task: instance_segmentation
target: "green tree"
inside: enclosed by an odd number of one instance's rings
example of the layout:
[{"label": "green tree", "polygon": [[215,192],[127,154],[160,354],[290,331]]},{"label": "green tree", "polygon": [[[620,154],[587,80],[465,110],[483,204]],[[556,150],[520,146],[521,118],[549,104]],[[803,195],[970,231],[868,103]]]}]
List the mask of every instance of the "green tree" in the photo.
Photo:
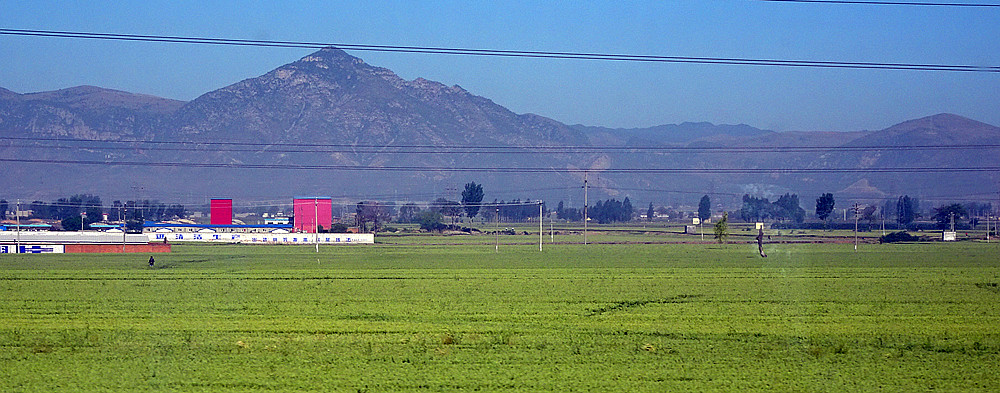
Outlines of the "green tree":
[{"label": "green tree", "polygon": [[406,223],[415,222],[416,214],[421,210],[416,204],[412,202],[400,207],[397,217],[398,222]]},{"label": "green tree", "polygon": [[88,195],[78,195],[73,198],[79,198],[83,210],[86,214],[86,220],[88,224],[102,221],[104,212],[101,200],[98,196]]},{"label": "green tree", "polygon": [[745,194],[742,199],[743,203],[742,207],[739,212],[739,218],[746,222],[755,222],[764,220],[773,217],[774,207],[768,199],[769,198],[762,198],[752,197],[748,194]]},{"label": "green tree", "polygon": [[170,219],[175,218],[182,219],[186,218],[187,214],[186,209],[183,205],[177,204],[172,204],[166,208],[164,215],[166,219]]},{"label": "green tree", "polygon": [[453,201],[443,198],[438,198],[432,202],[429,208],[433,211],[437,212],[445,216],[457,216],[461,214],[461,206],[459,202]]},{"label": "green tree", "polygon": [[832,193],[823,193],[816,201],[816,205],[815,214],[820,220],[827,221],[834,209],[835,203],[834,197]]},{"label": "green tree", "polygon": [[0,200],[0,220],[6,220],[6,218],[8,207],[8,201],[4,200]]},{"label": "green tree", "polygon": [[654,208],[652,203],[651,201],[647,210],[647,221],[652,221],[655,215],[655,213]]},{"label": "green tree", "polygon": [[481,184],[476,184],[474,181],[469,183],[465,184],[465,188],[462,194],[462,198],[461,202],[467,215],[470,219],[477,215],[481,207],[481,201],[483,200],[484,194],[483,188]]},{"label": "green tree", "polygon": [[443,217],[441,213],[430,210],[424,210],[416,214],[416,220],[419,224],[421,229],[431,231],[435,231],[442,230],[445,226],[442,222]]},{"label": "green tree", "polygon": [[144,226],[144,222],[141,220],[130,220],[126,222],[126,232],[131,233],[142,233]]},{"label": "green tree", "polygon": [[51,218],[51,209],[45,202],[37,200],[32,202],[30,206],[31,214],[31,218],[35,218],[44,219]]},{"label": "green tree", "polygon": [[704,195],[700,200],[698,208],[698,217],[700,221],[704,221],[711,218],[711,203],[709,195]]},{"label": "green tree", "polygon": [[83,224],[81,229],[81,221],[83,221],[83,216],[72,216],[61,220],[60,223],[64,231],[74,231],[85,230],[90,229],[89,220],[84,224]]},{"label": "green tree", "polygon": [[953,218],[956,226],[959,226],[960,219],[968,217],[968,213],[964,206],[956,203],[955,204],[945,205],[935,208],[933,217],[938,223],[938,227],[941,229],[946,229],[950,227],[952,218]]},{"label": "green tree", "polygon": [[896,205],[897,221],[900,225],[906,226],[912,223],[916,219],[917,215],[914,202],[916,201],[907,195],[899,197]]},{"label": "green tree", "polygon": [[773,203],[773,211],[776,219],[788,219],[798,223],[804,222],[805,212],[800,206],[798,196],[795,194],[786,193]]},{"label": "green tree", "polygon": [[866,220],[868,224],[868,228],[870,231],[874,221],[878,218],[877,211],[877,207],[871,204],[861,211],[861,220]]},{"label": "green tree", "polygon": [[360,231],[365,232],[371,231],[373,233],[378,232],[384,225],[388,221],[389,217],[388,211],[382,205],[377,202],[371,201],[361,201],[356,206],[356,221]]},{"label": "green tree", "polygon": [[723,217],[719,221],[715,223],[714,228],[714,236],[719,244],[725,243],[728,237],[728,213],[724,211]]},{"label": "green tree", "polygon": [[579,209],[569,208],[565,208],[562,200],[557,204],[556,215],[558,219],[564,219],[570,221],[580,221],[582,218],[582,213]]},{"label": "green tree", "polygon": [[626,222],[630,221],[634,210],[629,198],[627,196],[622,202],[615,199],[611,199],[604,201],[598,201],[589,212],[591,218],[602,224],[614,222]]}]

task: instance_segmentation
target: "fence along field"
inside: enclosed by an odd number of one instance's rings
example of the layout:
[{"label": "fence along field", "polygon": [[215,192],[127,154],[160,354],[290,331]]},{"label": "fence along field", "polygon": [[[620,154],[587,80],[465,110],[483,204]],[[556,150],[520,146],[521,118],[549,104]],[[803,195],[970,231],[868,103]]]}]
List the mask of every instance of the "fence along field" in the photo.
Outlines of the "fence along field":
[{"label": "fence along field", "polygon": [[965,242],[950,244],[866,245],[856,254],[850,244],[771,245],[766,259],[756,256],[756,246],[740,244],[547,245],[542,253],[533,245],[502,245],[499,253],[488,245],[327,247],[317,255],[311,246],[246,246],[176,245],[173,254],[158,256],[154,270],[136,255],[0,255],[0,391],[450,391],[454,390],[525,391],[822,390],[826,391],[923,390],[1000,391],[1000,329],[997,244]]}]

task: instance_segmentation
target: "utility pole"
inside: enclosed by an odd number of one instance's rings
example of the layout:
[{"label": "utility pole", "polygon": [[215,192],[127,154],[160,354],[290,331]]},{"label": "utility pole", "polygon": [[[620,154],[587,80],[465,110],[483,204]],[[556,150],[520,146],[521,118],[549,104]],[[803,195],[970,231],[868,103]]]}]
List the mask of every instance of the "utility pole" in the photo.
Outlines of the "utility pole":
[{"label": "utility pole", "polygon": [[318,199],[314,199],[314,221],[315,241],[315,245],[316,253],[320,252],[319,251],[319,243],[318,220]]},{"label": "utility pole", "polygon": [[885,230],[885,214],[884,209],[881,210],[883,210],[880,215],[881,217],[881,230],[883,238],[886,235]]},{"label": "utility pole", "polygon": [[955,232],[955,216],[954,212],[951,212],[950,215],[950,226],[951,232]]},{"label": "utility pole", "polygon": [[16,212],[15,212],[17,231],[15,245],[15,253],[20,253],[20,235],[21,229],[19,217],[20,217],[20,201],[18,198],[16,205]]},{"label": "utility pole", "polygon": [[[127,217],[127,205],[128,204],[124,205],[122,209],[123,213],[122,221],[122,231],[123,235],[122,244],[122,253],[124,254],[125,253],[126,245],[126,231],[127,227],[126,223]],[[163,235],[166,236],[166,234]]]},{"label": "utility pole", "polygon": [[588,174],[589,173],[585,172],[584,187],[585,193],[584,216],[584,244],[587,245],[588,243],[587,238],[588,220],[589,222],[588,213],[588,190],[589,192],[588,183]]},{"label": "utility pole", "polygon": [[703,223],[703,219],[702,221],[700,218],[699,216],[699,231],[701,235],[701,240],[704,241]]},{"label": "utility pole", "polygon": [[539,208],[539,251],[542,251],[543,235],[543,222],[542,224],[543,218],[543,204],[540,200],[538,204]]},{"label": "utility pole", "polygon": [[[858,227],[859,213],[860,205],[857,203],[855,203],[853,209],[854,211],[855,223],[854,235],[855,239],[854,246],[855,252],[858,248]],[[845,210],[845,220],[846,218],[846,208]]]},{"label": "utility pole", "polygon": [[496,207],[496,251],[498,254],[499,248],[499,213],[500,209],[498,204]]}]

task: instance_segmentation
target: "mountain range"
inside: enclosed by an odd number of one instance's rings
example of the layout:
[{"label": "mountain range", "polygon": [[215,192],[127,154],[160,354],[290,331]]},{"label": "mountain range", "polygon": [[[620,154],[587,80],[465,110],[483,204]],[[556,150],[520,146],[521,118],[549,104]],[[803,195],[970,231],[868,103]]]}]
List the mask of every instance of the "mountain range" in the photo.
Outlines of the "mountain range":
[{"label": "mountain range", "polygon": [[[404,80],[388,69],[373,66],[338,49],[328,47],[262,75],[209,92],[188,102],[89,86],[23,94],[0,88],[0,159],[4,170],[0,180],[0,197],[46,200],[84,192],[116,199],[153,199],[199,204],[214,196],[244,200],[283,200],[295,195],[329,195],[347,200],[427,201],[440,197],[458,199],[463,184],[472,181],[483,184],[487,199],[544,198],[553,205],[560,199],[576,207],[583,203],[583,177],[587,177],[592,199],[630,196],[634,204],[693,206],[704,193],[715,195],[716,205],[736,209],[743,193],[771,197],[791,191],[807,202],[826,191],[850,200],[875,200],[907,194],[930,200],[994,200],[1000,176],[994,172],[879,172],[878,168],[936,168],[997,166],[996,149],[981,148],[998,140],[1000,128],[951,114],[940,114],[904,122],[879,131],[829,132],[775,132],[742,125],[687,123],[632,129],[620,129],[566,124],[535,114],[518,114],[462,88],[423,79]],[[936,149],[891,147],[941,145],[978,147]],[[809,168],[814,172],[781,171],[788,168]],[[735,168],[758,170],[754,173],[722,170]],[[701,168],[709,173],[682,171]]]}]

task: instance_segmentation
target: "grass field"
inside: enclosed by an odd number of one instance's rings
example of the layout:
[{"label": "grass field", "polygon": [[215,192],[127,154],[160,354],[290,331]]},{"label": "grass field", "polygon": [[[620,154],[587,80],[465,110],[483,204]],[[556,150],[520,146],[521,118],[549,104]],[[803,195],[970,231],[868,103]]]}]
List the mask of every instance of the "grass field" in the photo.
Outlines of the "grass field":
[{"label": "grass field", "polygon": [[249,392],[257,391],[726,391],[749,390],[808,391],[1000,391],[1000,270],[1000,247],[995,243],[864,245],[857,253],[850,244],[773,244],[766,259],[756,256],[756,245],[654,244],[546,244],[540,253],[536,245],[501,244],[499,253],[484,235],[479,243],[427,246],[440,238],[409,238],[371,246],[324,247],[318,255],[308,246],[175,245],[173,254],[158,255],[156,269],[146,267],[146,255],[0,255],[0,392],[172,391]]}]

